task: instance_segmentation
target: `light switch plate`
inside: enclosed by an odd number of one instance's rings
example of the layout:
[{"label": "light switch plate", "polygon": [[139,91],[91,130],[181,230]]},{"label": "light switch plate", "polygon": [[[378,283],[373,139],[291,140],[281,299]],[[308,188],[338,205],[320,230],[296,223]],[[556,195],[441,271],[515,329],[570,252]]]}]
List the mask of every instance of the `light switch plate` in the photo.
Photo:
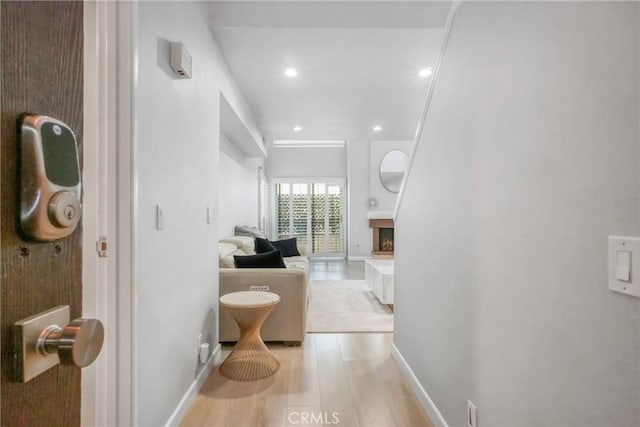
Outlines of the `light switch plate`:
[{"label": "light switch plate", "polygon": [[165,225],[164,208],[160,205],[156,205],[156,212],[155,210],[156,218],[156,229],[159,230],[163,230]]},{"label": "light switch plate", "polygon": [[206,210],[207,218],[207,224],[212,224],[214,219],[214,215],[213,208],[212,206],[207,206]]},{"label": "light switch plate", "polygon": [[[640,238],[625,237],[617,236],[609,236],[608,253],[608,275],[609,289],[613,291],[637,297],[640,297]],[[619,280],[618,276],[626,276],[626,274],[621,274],[626,268],[626,266],[619,266],[618,263],[623,261],[627,258],[618,253],[630,252],[630,262],[629,281]]]}]

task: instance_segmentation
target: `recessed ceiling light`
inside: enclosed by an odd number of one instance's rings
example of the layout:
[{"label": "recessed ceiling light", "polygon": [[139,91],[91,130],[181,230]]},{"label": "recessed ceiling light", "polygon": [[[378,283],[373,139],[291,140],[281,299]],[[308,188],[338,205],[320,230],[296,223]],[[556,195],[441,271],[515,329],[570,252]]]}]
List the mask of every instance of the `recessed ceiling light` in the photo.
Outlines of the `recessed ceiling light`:
[{"label": "recessed ceiling light", "polygon": [[419,73],[419,76],[424,78],[429,76],[432,75],[433,71],[431,67],[427,67],[429,68],[422,69]]},{"label": "recessed ceiling light", "polygon": [[293,130],[297,132],[299,132],[303,129],[299,126],[294,126]]},{"label": "recessed ceiling light", "polygon": [[298,73],[296,69],[294,68],[287,68],[285,71],[285,75],[288,77],[293,77],[297,76]]},{"label": "recessed ceiling light", "polygon": [[376,132],[380,132],[382,129],[383,128],[379,125],[377,125],[373,127],[373,130]]}]

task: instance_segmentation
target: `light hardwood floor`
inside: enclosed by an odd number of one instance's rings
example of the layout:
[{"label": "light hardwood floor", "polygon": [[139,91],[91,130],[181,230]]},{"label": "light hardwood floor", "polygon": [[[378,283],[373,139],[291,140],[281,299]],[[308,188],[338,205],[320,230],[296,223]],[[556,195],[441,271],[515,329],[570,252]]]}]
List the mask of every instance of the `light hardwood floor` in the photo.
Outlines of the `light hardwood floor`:
[{"label": "light hardwood floor", "polygon": [[313,259],[310,262],[310,280],[364,280],[365,276],[364,261],[331,260]]},{"label": "light hardwood floor", "polygon": [[[240,382],[227,379],[221,376],[216,366],[183,420],[181,426],[270,427],[301,426],[330,426],[389,427],[397,426],[428,427],[432,426],[390,354],[392,334],[367,333],[363,334],[308,334],[302,347],[284,347],[280,345],[268,345],[281,364],[280,371],[270,378],[249,382]],[[231,346],[223,348],[223,359],[230,352]]]}]

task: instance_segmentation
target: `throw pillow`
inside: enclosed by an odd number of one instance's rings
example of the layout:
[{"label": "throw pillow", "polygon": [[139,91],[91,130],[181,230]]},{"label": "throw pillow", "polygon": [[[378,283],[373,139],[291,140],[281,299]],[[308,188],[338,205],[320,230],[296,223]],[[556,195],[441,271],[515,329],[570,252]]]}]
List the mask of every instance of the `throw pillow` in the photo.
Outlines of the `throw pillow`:
[{"label": "throw pillow", "polygon": [[242,256],[233,255],[236,268],[286,268],[281,252],[279,250],[254,255]]},{"label": "throw pillow", "polygon": [[278,249],[282,252],[282,256],[284,257],[301,256],[297,248],[297,238],[291,238],[277,241],[270,241],[271,245]]},{"label": "throw pillow", "polygon": [[277,250],[277,248],[269,242],[269,240],[262,238],[257,237],[255,240],[254,247],[255,245],[255,250],[256,254],[269,252]]},{"label": "throw pillow", "polygon": [[244,225],[246,226],[235,226],[235,228],[234,232],[236,236],[247,236],[264,238],[266,237],[264,233],[260,231],[257,227],[248,226]]}]

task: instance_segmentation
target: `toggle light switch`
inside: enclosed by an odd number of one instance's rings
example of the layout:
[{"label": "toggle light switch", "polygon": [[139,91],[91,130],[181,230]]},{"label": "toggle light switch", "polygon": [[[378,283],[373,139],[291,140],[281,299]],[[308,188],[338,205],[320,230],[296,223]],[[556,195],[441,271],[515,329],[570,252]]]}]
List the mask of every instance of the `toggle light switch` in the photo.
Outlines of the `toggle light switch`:
[{"label": "toggle light switch", "polygon": [[630,282],[631,257],[631,252],[627,251],[617,251],[616,279],[621,281]]}]

